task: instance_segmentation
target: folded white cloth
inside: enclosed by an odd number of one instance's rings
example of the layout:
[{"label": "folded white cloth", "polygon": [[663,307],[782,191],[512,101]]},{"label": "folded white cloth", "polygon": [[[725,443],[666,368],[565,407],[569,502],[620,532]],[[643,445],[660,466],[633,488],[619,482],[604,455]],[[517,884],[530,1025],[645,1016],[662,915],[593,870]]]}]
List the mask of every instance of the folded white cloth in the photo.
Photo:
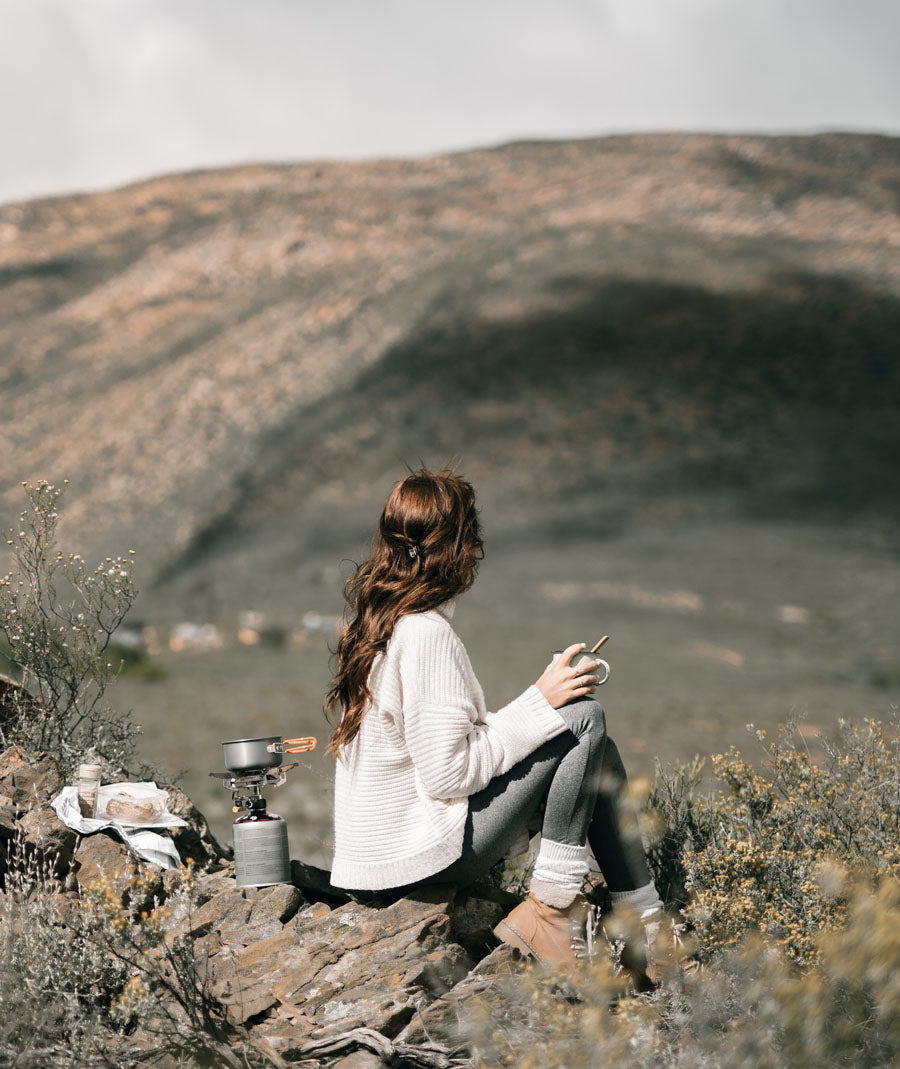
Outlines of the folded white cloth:
[{"label": "folded white cloth", "polygon": [[128,845],[142,858],[147,861],[168,869],[178,868],[181,863],[179,854],[171,837],[147,830],[131,830],[118,828],[118,830]]},{"label": "folded white cloth", "polygon": [[[83,817],[78,804],[77,787],[68,785],[50,803],[62,823],[84,835],[88,835],[104,830],[112,830],[143,859],[165,868],[177,868],[181,863],[177,849],[170,836],[158,834],[148,828],[167,828],[188,826],[187,821],[166,810],[167,792],[159,790],[153,782],[114,784],[116,789],[126,789],[132,794],[150,796],[152,791],[162,800],[163,810],[161,816],[151,824],[132,822],[103,815],[93,818]],[[110,786],[104,786],[100,792],[108,791]]]}]

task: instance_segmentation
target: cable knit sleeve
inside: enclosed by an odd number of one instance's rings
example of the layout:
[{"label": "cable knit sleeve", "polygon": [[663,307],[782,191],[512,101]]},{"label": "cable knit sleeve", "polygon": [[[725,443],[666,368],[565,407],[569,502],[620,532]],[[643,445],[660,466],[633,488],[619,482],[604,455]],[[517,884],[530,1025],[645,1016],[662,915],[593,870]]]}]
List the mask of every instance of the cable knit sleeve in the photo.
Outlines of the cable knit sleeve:
[{"label": "cable knit sleeve", "polygon": [[447,622],[433,617],[413,616],[401,620],[398,648],[402,698],[402,732],[422,788],[433,798],[444,800],[466,797],[483,789],[495,775],[503,773],[546,741],[567,730],[565,723],[534,685],[496,713],[483,715],[475,700],[480,693],[463,644]]}]

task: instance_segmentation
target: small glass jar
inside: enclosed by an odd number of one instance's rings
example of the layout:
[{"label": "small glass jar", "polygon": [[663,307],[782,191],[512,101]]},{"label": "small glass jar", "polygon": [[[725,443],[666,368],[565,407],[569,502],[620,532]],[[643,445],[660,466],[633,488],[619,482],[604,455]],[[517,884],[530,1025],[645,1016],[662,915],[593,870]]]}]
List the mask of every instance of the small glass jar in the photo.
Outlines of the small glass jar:
[{"label": "small glass jar", "polygon": [[97,764],[83,764],[79,766],[77,788],[78,805],[82,816],[90,818],[96,817],[101,777],[101,766]]}]

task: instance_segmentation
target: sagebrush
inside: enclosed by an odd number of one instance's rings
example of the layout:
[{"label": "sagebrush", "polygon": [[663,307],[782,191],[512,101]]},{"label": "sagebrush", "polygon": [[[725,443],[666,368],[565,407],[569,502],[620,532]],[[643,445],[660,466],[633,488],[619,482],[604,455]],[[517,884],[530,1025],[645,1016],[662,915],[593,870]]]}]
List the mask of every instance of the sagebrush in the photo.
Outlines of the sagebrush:
[{"label": "sagebrush", "polygon": [[6,656],[25,690],[7,695],[0,719],[0,747],[18,744],[31,753],[53,751],[68,772],[88,756],[116,769],[126,769],[135,754],[139,727],[129,718],[104,703],[104,693],[119,671],[121,661],[110,654],[110,643],[136,598],[132,551],[108,557],[91,568],[78,553],[64,554],[57,546],[58,507],[65,488],[43,482],[23,484],[28,503],[6,539],[15,566],[0,580],[0,632]]},{"label": "sagebrush", "polygon": [[[644,809],[651,865],[671,912],[656,953],[664,979],[656,992],[637,996],[609,952],[591,966],[574,999],[566,985],[529,968],[484,993],[467,1016],[465,1029],[480,1066],[514,1065],[523,1069],[584,1069],[598,1065],[716,1069],[886,1067],[900,1065],[900,725],[894,715],[888,724],[871,719],[857,726],[841,720],[835,738],[818,740],[824,759],[814,763],[795,724],[787,726],[775,742],[756,732],[766,758],[757,770],[735,750],[710,760],[721,788],[709,795],[700,794],[703,761],[659,772]],[[703,963],[699,970],[685,968],[697,958]]]},{"label": "sagebrush", "polygon": [[692,922],[700,953],[705,957],[738,944],[749,931],[767,935],[797,964],[812,964],[818,952],[817,933],[842,925],[847,917],[850,882],[861,878],[874,887],[900,877],[900,724],[895,716],[889,723],[867,718],[860,726],[840,720],[835,737],[817,739],[825,759],[815,764],[795,724],[784,727],[779,738],[769,741],[764,732],[755,732],[765,759],[757,770],[735,749],[712,757],[712,771],[721,785],[715,794],[696,798],[699,765],[659,774],[647,807],[662,829],[650,853],[657,881]]},{"label": "sagebrush", "polygon": [[161,896],[154,870],[135,865],[131,872],[110,874],[79,894],[65,893],[50,871],[25,850],[16,850],[5,878],[6,889],[0,898],[0,1066],[34,1066],[75,1069],[93,1065],[126,1069],[140,1065],[169,1064],[248,1067],[271,1063],[229,1024],[224,1008],[212,995],[208,956],[202,943],[191,936],[191,917],[198,903],[191,865],[169,875],[167,893]]}]

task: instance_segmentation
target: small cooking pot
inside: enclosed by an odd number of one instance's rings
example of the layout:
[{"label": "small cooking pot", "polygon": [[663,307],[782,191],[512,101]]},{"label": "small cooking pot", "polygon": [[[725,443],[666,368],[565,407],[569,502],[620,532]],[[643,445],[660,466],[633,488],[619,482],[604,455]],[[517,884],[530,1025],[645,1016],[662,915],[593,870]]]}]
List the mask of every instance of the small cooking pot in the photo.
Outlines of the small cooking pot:
[{"label": "small cooking pot", "polygon": [[222,743],[224,764],[227,770],[238,774],[277,767],[282,764],[284,754],[304,753],[315,749],[318,741],[313,737],[307,737],[283,740],[281,736],[264,737],[230,740]]}]

